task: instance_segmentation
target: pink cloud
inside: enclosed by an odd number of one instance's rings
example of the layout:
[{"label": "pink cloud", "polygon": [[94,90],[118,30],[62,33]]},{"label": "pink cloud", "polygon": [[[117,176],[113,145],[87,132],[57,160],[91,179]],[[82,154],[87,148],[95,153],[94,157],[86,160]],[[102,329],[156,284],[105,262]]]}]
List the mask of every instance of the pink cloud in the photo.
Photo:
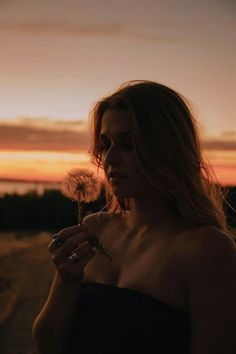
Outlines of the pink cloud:
[{"label": "pink cloud", "polygon": [[27,122],[11,124],[4,122],[0,124],[0,150],[40,150],[74,152],[76,151],[87,150],[89,145],[89,136],[85,124],[80,122],[68,122],[58,121],[45,124],[28,120]]}]

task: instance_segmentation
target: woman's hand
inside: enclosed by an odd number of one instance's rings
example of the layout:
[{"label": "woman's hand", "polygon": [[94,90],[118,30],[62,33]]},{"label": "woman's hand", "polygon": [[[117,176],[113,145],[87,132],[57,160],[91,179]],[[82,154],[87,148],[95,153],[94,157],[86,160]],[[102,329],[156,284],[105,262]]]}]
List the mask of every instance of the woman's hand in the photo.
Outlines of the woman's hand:
[{"label": "woman's hand", "polygon": [[51,242],[48,247],[53,262],[56,268],[58,274],[61,280],[77,280],[81,281],[84,275],[84,268],[89,261],[93,258],[96,253],[92,239],[94,236],[88,229],[88,227],[81,225],[77,225],[75,226],[69,227],[62,230],[54,236]]}]

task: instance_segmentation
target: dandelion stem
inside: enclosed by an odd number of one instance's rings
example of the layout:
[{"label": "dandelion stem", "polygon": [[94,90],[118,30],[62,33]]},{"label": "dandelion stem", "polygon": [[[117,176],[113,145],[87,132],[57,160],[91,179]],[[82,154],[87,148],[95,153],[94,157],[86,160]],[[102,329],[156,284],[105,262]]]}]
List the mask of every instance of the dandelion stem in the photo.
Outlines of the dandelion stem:
[{"label": "dandelion stem", "polygon": [[78,223],[79,225],[82,224],[83,214],[83,206],[82,202],[78,201]]}]

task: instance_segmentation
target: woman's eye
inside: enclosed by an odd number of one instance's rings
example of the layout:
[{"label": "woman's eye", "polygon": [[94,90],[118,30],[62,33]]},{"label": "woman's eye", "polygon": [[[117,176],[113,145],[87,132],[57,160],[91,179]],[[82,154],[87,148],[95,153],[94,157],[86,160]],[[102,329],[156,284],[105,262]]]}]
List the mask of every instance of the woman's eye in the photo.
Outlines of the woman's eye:
[{"label": "woman's eye", "polygon": [[110,143],[105,141],[101,141],[103,142],[100,142],[100,150],[105,151],[103,150],[108,150],[110,146]]},{"label": "woman's eye", "polygon": [[[120,149],[131,150],[133,149],[133,144],[131,139],[125,139],[127,140],[120,141],[120,142],[116,144],[116,149]],[[99,144],[99,147],[101,152],[108,151],[110,149],[111,143],[109,140],[101,140]]]}]

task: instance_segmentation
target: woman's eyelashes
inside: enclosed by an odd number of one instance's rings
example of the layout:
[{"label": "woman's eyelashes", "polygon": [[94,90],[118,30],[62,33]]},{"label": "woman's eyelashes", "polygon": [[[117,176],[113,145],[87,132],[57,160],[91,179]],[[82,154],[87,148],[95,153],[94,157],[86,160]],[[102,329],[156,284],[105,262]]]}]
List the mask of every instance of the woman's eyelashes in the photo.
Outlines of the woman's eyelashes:
[{"label": "woman's eyelashes", "polygon": [[[131,138],[125,138],[127,139],[123,139],[118,143],[118,147],[122,148],[126,150],[131,150],[133,149],[133,145],[132,140]],[[108,151],[110,149],[111,143],[108,139],[102,139],[100,142],[100,149],[103,153],[103,151]]]},{"label": "woman's eyelashes", "polygon": [[100,151],[104,152],[102,151],[108,151],[110,147],[110,142],[107,140],[103,139],[101,140],[100,141],[99,145]]}]

